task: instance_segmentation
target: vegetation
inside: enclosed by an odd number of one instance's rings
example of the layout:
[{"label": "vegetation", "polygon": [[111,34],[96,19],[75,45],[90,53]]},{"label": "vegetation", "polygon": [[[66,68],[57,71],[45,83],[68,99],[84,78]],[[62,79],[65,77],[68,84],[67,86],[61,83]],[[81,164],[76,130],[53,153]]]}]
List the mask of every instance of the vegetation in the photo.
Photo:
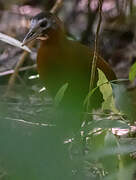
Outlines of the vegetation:
[{"label": "vegetation", "polygon": [[[119,0],[115,2],[111,1],[91,0],[86,2],[81,0],[73,1],[56,1],[34,1],[19,0],[12,3],[8,1],[1,1],[0,22],[1,20],[0,35],[0,43],[1,47],[0,52],[0,130],[0,180],[22,180],[26,179],[39,180],[58,180],[62,179],[67,180],[130,180],[136,179],[136,163],[135,159],[136,145],[136,128],[135,124],[136,120],[136,83],[135,40],[135,28],[136,4],[131,0]],[[98,81],[96,87],[93,86],[93,82],[90,82],[90,89],[85,99],[83,104],[86,109],[82,114],[82,126],[69,132],[67,131],[68,127],[59,121],[72,118],[72,111],[70,115],[61,113],[58,107],[62,100],[69,85],[68,83],[64,84],[57,93],[54,100],[50,96],[40,81],[37,73],[35,61],[38,43],[32,42],[29,47],[20,45],[27,31],[27,25],[30,17],[41,10],[49,9],[53,12],[58,14],[63,20],[67,29],[67,36],[71,39],[77,39],[82,43],[95,48],[94,61],[97,61],[97,53],[101,54],[104,58],[112,66],[117,76],[117,80],[109,82],[101,71],[98,69]],[[99,87],[104,99],[101,108],[89,111],[88,101]],[[75,121],[71,122],[71,127],[75,126]],[[94,64],[94,73],[96,68]],[[94,81],[92,77],[90,81]],[[95,103],[95,100],[90,103]]]}]

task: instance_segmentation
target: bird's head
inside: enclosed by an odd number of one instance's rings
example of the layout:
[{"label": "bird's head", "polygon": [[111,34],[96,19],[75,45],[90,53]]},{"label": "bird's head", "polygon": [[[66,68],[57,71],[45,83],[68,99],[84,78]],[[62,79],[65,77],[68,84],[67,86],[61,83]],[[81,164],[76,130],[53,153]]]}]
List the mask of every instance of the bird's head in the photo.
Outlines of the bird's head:
[{"label": "bird's head", "polygon": [[32,18],[30,25],[30,29],[26,36],[25,37],[23,41],[22,45],[24,45],[31,41],[35,39],[45,40],[48,39],[49,36],[51,32],[55,31],[61,28],[62,28],[62,26],[60,22],[61,22],[55,15],[49,12],[42,12]]}]

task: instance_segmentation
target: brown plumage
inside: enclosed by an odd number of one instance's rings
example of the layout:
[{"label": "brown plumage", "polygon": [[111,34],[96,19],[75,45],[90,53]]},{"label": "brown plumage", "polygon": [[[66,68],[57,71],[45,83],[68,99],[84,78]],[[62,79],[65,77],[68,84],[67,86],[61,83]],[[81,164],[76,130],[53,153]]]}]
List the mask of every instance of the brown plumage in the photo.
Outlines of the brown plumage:
[{"label": "brown plumage", "polygon": [[[36,16],[32,19],[30,29],[23,42],[25,44],[34,39],[41,39],[41,44],[38,53],[37,60],[38,70],[41,80],[44,82],[47,89],[53,98],[57,92],[63,84],[68,83],[68,88],[65,93],[63,100],[63,107],[73,108],[77,110],[77,111],[81,111],[82,104],[89,90],[90,74],[91,70],[91,66],[93,55],[93,51],[89,48],[77,42],[67,39],[62,23],[59,18],[48,12],[44,12],[46,13],[41,13]],[[108,64],[99,56],[97,63],[97,68],[103,71],[109,81],[117,78],[114,73]],[[95,97],[91,99],[91,103],[92,107],[96,108],[100,107],[102,100],[102,96],[98,89],[95,93]],[[97,82],[97,74],[96,76],[96,84]]]}]

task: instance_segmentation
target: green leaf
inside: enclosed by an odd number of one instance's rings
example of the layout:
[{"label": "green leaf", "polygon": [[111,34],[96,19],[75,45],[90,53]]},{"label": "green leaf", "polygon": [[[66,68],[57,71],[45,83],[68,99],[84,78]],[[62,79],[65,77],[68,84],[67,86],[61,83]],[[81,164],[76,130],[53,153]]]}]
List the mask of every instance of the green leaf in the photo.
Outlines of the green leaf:
[{"label": "green leaf", "polygon": [[[89,98],[90,100],[90,98],[94,93],[97,89],[105,85],[110,83],[112,86],[112,93],[113,91],[115,95],[114,89],[116,89],[115,86],[116,88],[116,83],[114,88],[114,83],[125,82],[129,80],[127,79],[116,79],[118,80],[107,81],[98,85],[96,86],[98,87],[96,87],[89,92],[85,98],[84,103],[83,101],[83,106],[87,106],[86,105],[88,101]],[[118,84],[117,88],[119,86]],[[113,103],[114,105],[114,102]]]},{"label": "green leaf", "polygon": [[58,91],[54,99],[54,104],[57,108],[58,107],[64,96],[65,92],[66,91],[68,87],[68,83],[65,83]]},{"label": "green leaf", "polygon": [[93,89],[89,92],[85,98],[84,102],[83,103],[84,106],[87,104],[88,100],[93,94],[98,87],[99,89],[98,85],[97,87]]},{"label": "green leaf", "polygon": [[108,131],[106,135],[104,140],[106,148],[107,147],[113,147],[114,148],[118,146],[118,142],[116,136],[110,131]]},{"label": "green leaf", "polygon": [[111,148],[110,153],[111,151],[111,155],[107,156],[108,157],[103,158],[103,165],[106,170],[110,173],[116,172],[118,170],[119,160],[118,155],[116,154],[114,154],[116,150],[118,147],[118,140],[114,134],[112,132],[108,131],[105,137],[104,141],[105,147],[105,151],[107,148]]},{"label": "green leaf", "polygon": [[[109,83],[108,82],[108,81],[105,75],[102,71],[98,69],[99,79],[97,85],[100,86],[100,91],[102,92],[104,101],[102,105],[102,108],[103,110],[108,109],[112,109],[112,111],[115,111],[116,108],[115,107],[113,96],[111,84]],[[105,83],[106,82],[108,83]],[[104,85],[101,85],[102,84]]]},{"label": "green leaf", "polygon": [[120,159],[119,166],[118,176],[118,180],[127,180],[131,179],[129,180],[134,179],[133,176],[134,176],[135,168],[135,163],[134,162],[129,165],[128,165],[124,167],[123,168],[123,163],[122,159]]},{"label": "green leaf", "polygon": [[135,108],[133,104],[133,100],[131,96],[128,93],[124,85],[120,84],[116,84],[112,83],[113,91],[114,91],[115,101],[116,107],[122,112],[127,115],[129,122],[133,123],[135,121],[136,113]]},{"label": "green leaf", "polygon": [[91,122],[88,126],[89,126],[89,130],[91,127],[91,129],[98,128],[106,129],[113,128],[128,129],[129,129],[129,126],[124,121],[118,120],[103,119],[101,120],[95,120]]},{"label": "green leaf", "polygon": [[129,80],[132,81],[135,79],[136,75],[136,62],[131,66],[129,74]]}]

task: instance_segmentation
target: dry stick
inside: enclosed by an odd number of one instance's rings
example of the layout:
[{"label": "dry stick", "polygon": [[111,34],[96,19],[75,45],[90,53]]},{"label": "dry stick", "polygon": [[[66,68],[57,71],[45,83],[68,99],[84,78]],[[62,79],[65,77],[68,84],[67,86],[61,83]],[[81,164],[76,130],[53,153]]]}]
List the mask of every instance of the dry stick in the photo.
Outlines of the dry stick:
[{"label": "dry stick", "polygon": [[120,2],[118,0],[116,1],[115,2],[115,3],[118,14],[119,16],[120,10]]},{"label": "dry stick", "polygon": [[[36,64],[33,65],[22,67],[19,69],[19,72],[22,71],[20,72],[32,69],[36,69],[37,65],[36,67]],[[13,74],[15,70],[13,69],[8,70],[3,72],[0,72],[0,77],[9,75]]]},{"label": "dry stick", "polygon": [[[14,85],[19,72],[20,67],[22,66],[25,60],[29,53],[25,51],[24,51],[21,56],[17,64],[16,65],[15,70],[14,68],[14,72],[11,76],[9,80],[8,85],[6,92],[4,96],[8,96],[9,94],[9,93],[13,87]],[[52,13],[56,13],[56,12],[62,5],[63,0],[57,0],[55,4],[51,10],[49,11]],[[30,44],[30,48],[32,48],[34,44],[34,42],[31,42]]]},{"label": "dry stick", "polygon": [[[25,60],[29,53],[30,52],[24,51],[21,55],[19,61],[18,61],[14,70],[14,72],[11,76],[9,80],[7,89],[5,94],[4,95],[4,96],[8,96],[10,93],[10,92],[14,85],[19,72],[20,67],[22,66]],[[34,42],[31,42],[29,46],[31,48],[33,46]]]},{"label": "dry stick", "polygon": [[88,6],[87,4],[88,8],[88,13],[90,10],[90,6],[91,0],[88,0]]},{"label": "dry stick", "polygon": [[133,0],[130,0],[129,7],[130,5],[130,15],[133,15]]},{"label": "dry stick", "polygon": [[58,10],[59,9],[62,7],[63,1],[64,0],[57,0],[53,7],[50,11],[52,13],[56,13]]},{"label": "dry stick", "polygon": [[[94,87],[95,76],[96,68],[97,61],[98,47],[98,39],[100,28],[101,23],[102,19],[102,6],[103,0],[99,0],[99,20],[96,33],[95,42],[95,46],[93,59],[92,64],[91,75],[90,80],[89,91],[91,91]],[[88,113],[90,102],[88,97],[88,99],[87,107],[87,111]]]}]

